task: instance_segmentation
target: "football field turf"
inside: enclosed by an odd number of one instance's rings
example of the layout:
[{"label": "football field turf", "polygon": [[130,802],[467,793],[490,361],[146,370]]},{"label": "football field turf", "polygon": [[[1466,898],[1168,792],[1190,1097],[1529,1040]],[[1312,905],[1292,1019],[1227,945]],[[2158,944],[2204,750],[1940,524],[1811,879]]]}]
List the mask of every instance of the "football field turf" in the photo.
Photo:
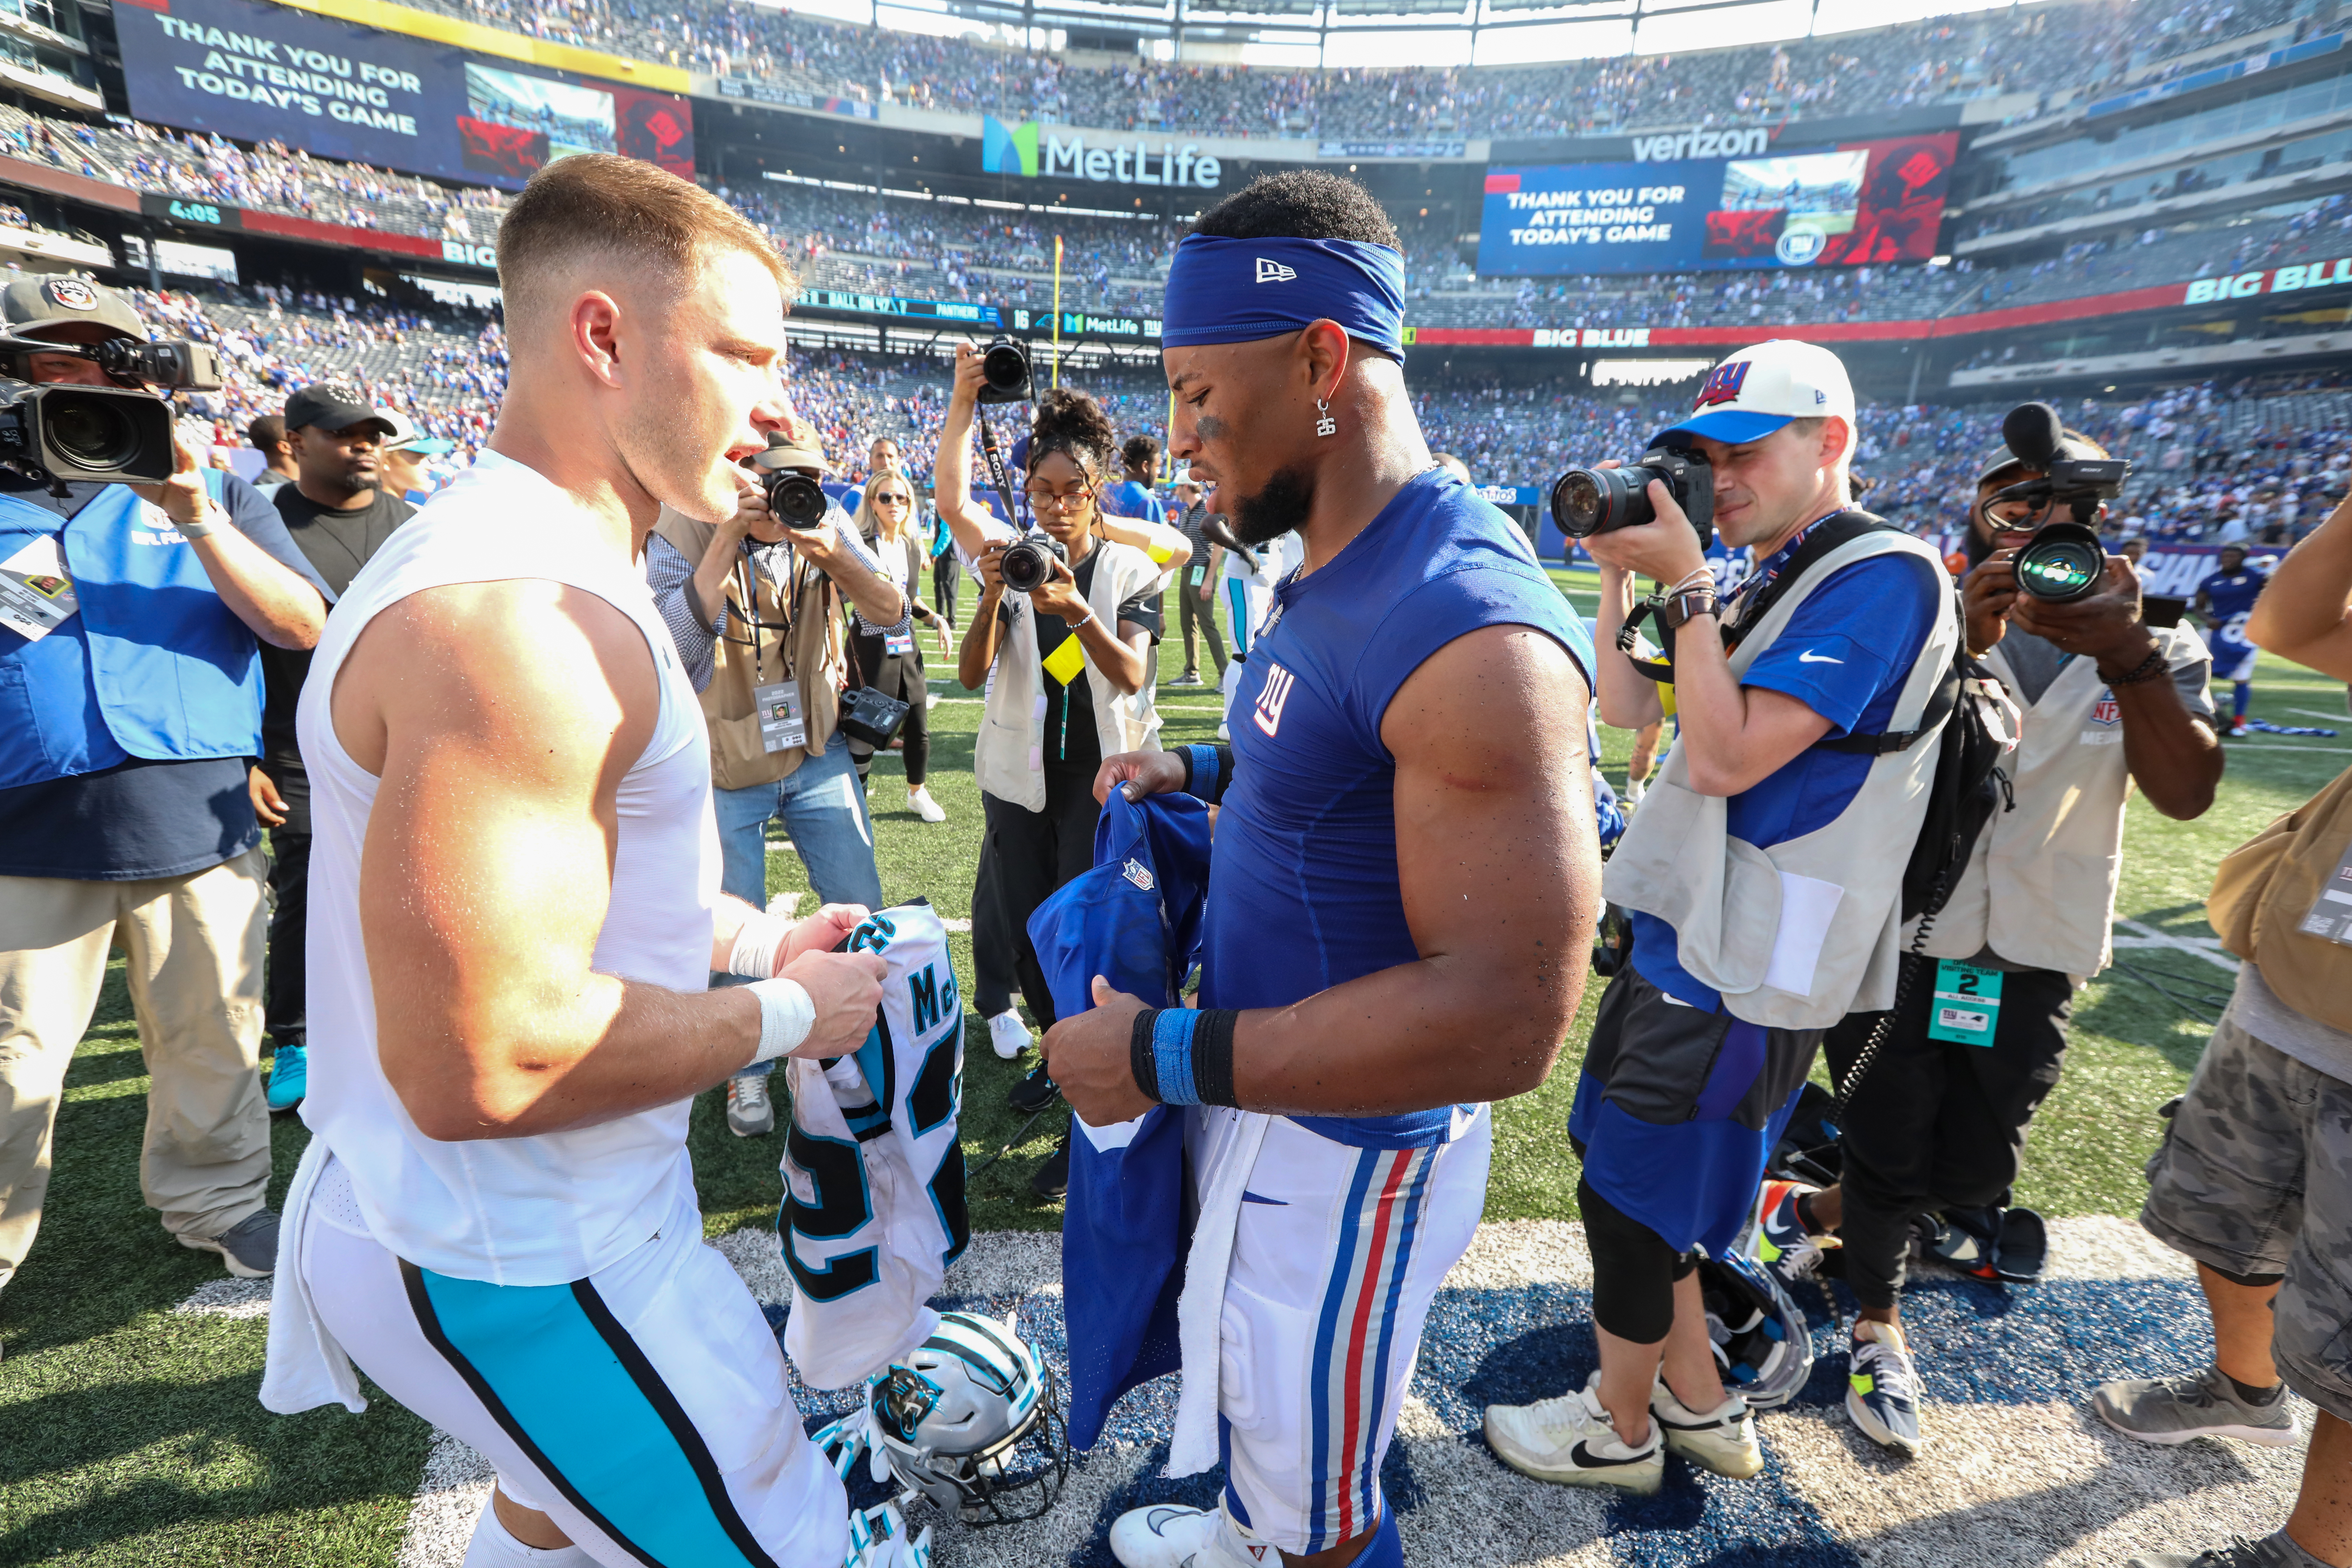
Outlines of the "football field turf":
[{"label": "football field turf", "polygon": [[[2013,1293],[1946,1276],[1920,1280],[1909,1302],[1923,1355],[1931,1450],[1907,1466],[1885,1459],[1843,1422],[1834,1358],[1824,1356],[1805,1395],[1762,1425],[1771,1465],[1750,1483],[1696,1477],[1675,1462],[1660,1498],[1618,1504],[1521,1480],[1496,1464],[1475,1438],[1481,1405],[1561,1392],[1592,1365],[1584,1259],[1563,1122],[1597,984],[1549,1084],[1496,1109],[1496,1149],[1486,1232],[1442,1295],[1386,1479],[1414,1561],[1674,1564],[2122,1563],[2134,1548],[2200,1546],[2283,1518],[2298,1455],[2204,1443],[2171,1452],[2136,1448],[2084,1423],[2079,1402],[2097,1380],[2195,1367],[2210,1351],[2186,1273],[2132,1226],[2159,1105],[2183,1087],[2231,980],[2203,920],[2202,901],[2220,854],[2315,791],[2352,758],[2343,688],[2265,658],[2257,681],[2257,718],[2339,730],[2336,739],[2259,735],[2230,743],[2230,773],[2213,811],[2186,826],[2131,805],[2114,969],[2080,994],[2065,1076],[2037,1121],[2018,1196],[2056,1220],[2052,1279]],[[480,1489],[469,1457],[388,1401],[280,1419],[257,1405],[267,1296],[224,1281],[217,1258],[173,1247],[141,1203],[135,1174],[146,1083],[118,964],[68,1078],[45,1229],[25,1268],[0,1301],[0,1563],[457,1563]],[[1030,1196],[1026,1178],[1052,1147],[1061,1110],[1025,1128],[1003,1098],[1026,1064],[1000,1063],[977,1028],[968,1036],[962,1134],[973,1166],[1011,1147],[972,1182],[973,1256],[950,1278],[948,1294],[1016,1319],[1051,1353],[1061,1339],[1053,1238],[1060,1208]],[[1137,1392],[1048,1519],[1015,1531],[942,1532],[940,1563],[1108,1563],[1100,1531],[1135,1500],[1206,1497],[1209,1484],[1156,1477],[1174,1380]],[[898,758],[878,761],[872,789],[886,894],[927,897],[950,920],[967,919],[981,807],[970,764],[978,699],[937,680],[931,787],[950,820],[929,826],[906,811]],[[691,1141],[708,1226],[766,1300],[780,1297],[772,1237],[779,1140],[731,1138],[716,1092],[697,1102]],[[1161,686],[1170,743],[1214,734],[1216,691]],[[278,1119],[276,1200],[306,1138],[297,1120]],[[805,887],[797,858],[778,844],[770,858],[772,892]],[[1604,730],[1605,768],[1619,781],[1631,736]],[[1832,1343],[1831,1302],[1811,1298],[1821,1348]],[[1588,612],[1590,579],[1563,582]]]}]

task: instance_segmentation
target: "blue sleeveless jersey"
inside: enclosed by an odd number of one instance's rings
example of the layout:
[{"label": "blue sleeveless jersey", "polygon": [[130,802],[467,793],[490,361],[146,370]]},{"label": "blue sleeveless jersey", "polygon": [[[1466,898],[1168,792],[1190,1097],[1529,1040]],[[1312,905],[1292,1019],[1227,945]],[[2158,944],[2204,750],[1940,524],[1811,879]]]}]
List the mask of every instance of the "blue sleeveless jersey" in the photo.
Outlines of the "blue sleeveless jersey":
[{"label": "blue sleeveless jersey", "polygon": [[[1593,664],[1591,637],[1507,517],[1449,474],[1435,469],[1414,478],[1336,558],[1315,573],[1279,583],[1266,626],[1250,650],[1230,714],[1235,771],[1218,821],[1204,933],[1202,1006],[1240,1008],[1287,1006],[1327,988],[1420,958],[1406,923],[1399,885],[1393,796],[1394,762],[1379,735],[1387,706],[1412,672],[1444,645],[1486,626],[1523,625],[1548,634],[1567,649],[1590,684]],[[1316,1133],[1358,1147],[1410,1148],[1446,1142],[1455,1108],[1446,1107],[1370,1119],[1295,1118]]]}]

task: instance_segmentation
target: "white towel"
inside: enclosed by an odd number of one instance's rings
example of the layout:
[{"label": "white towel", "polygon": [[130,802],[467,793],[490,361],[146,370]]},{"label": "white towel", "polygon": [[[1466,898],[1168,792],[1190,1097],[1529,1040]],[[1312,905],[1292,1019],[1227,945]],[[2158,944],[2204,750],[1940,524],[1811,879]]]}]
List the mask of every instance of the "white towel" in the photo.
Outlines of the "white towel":
[{"label": "white towel", "polygon": [[278,1266],[274,1273],[266,1367],[259,1397],[266,1409],[287,1415],[338,1402],[355,1414],[367,1408],[352,1363],[320,1321],[302,1269],[301,1244],[310,1204],[332,1154],[322,1139],[313,1136],[300,1158],[281,1215]]},{"label": "white towel", "polygon": [[1208,1184],[1201,1199],[1178,1309],[1181,1368],[1181,1389],[1166,1475],[1181,1478],[1208,1469],[1220,1460],[1217,1431],[1222,1309],[1243,1194],[1273,1118],[1264,1113],[1202,1109],[1190,1114],[1213,1119],[1202,1128],[1200,1169],[1207,1173]]}]

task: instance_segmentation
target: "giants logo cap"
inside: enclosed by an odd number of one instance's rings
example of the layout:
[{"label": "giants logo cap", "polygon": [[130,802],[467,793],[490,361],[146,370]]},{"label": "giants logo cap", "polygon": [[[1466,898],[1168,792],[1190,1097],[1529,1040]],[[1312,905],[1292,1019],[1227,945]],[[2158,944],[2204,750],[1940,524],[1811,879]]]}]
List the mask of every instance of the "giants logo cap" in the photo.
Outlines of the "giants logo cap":
[{"label": "giants logo cap", "polygon": [[1853,426],[1856,403],[1845,368],[1834,353],[1818,345],[1790,340],[1772,340],[1733,353],[1709,372],[1695,398],[1690,416],[1654,436],[1653,445],[1674,437],[1704,437],[1730,445],[1758,440],[1798,418],[1835,416]]}]

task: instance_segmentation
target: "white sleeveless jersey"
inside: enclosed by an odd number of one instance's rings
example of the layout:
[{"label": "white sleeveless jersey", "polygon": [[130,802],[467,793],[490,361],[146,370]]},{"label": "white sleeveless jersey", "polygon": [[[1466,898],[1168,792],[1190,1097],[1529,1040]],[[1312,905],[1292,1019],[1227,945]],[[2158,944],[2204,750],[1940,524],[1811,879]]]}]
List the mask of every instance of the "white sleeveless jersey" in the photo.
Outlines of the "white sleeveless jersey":
[{"label": "white sleeveless jersey", "polygon": [[554,1285],[585,1279],[652,1237],[692,1185],[685,1143],[690,1100],[571,1131],[522,1138],[443,1142],[421,1134],[386,1079],[377,1052],[377,1004],[359,918],[362,856],[379,780],[353,762],[335,737],[329,700],[341,662],[373,616],[421,590],[455,584],[519,579],[560,581],[604,599],[639,626],[656,660],[661,709],[649,743],[621,782],[611,899],[592,959],[596,971],[689,993],[707,989],[719,868],[706,731],[697,700],[635,563],[615,556],[567,492],[527,466],[488,453],[397,531],[354,580],[329,617],[298,708],[298,733],[311,781],[312,833],[308,938],[310,1076],[302,1119],[344,1164],[369,1231],[396,1256],[440,1274],[503,1285]]},{"label": "white sleeveless jersey", "polygon": [[795,1283],[783,1345],[805,1381],[818,1388],[846,1388],[910,1352],[930,1335],[938,1319],[927,1304],[970,1237],[959,1129],[964,1022],[943,926],[927,902],[879,911],[852,935],[848,949],[878,952],[889,965],[875,1027],[855,1055],[827,1060],[789,1059],[792,1113],[782,1167],[786,1193],[779,1221],[784,1259]]}]

